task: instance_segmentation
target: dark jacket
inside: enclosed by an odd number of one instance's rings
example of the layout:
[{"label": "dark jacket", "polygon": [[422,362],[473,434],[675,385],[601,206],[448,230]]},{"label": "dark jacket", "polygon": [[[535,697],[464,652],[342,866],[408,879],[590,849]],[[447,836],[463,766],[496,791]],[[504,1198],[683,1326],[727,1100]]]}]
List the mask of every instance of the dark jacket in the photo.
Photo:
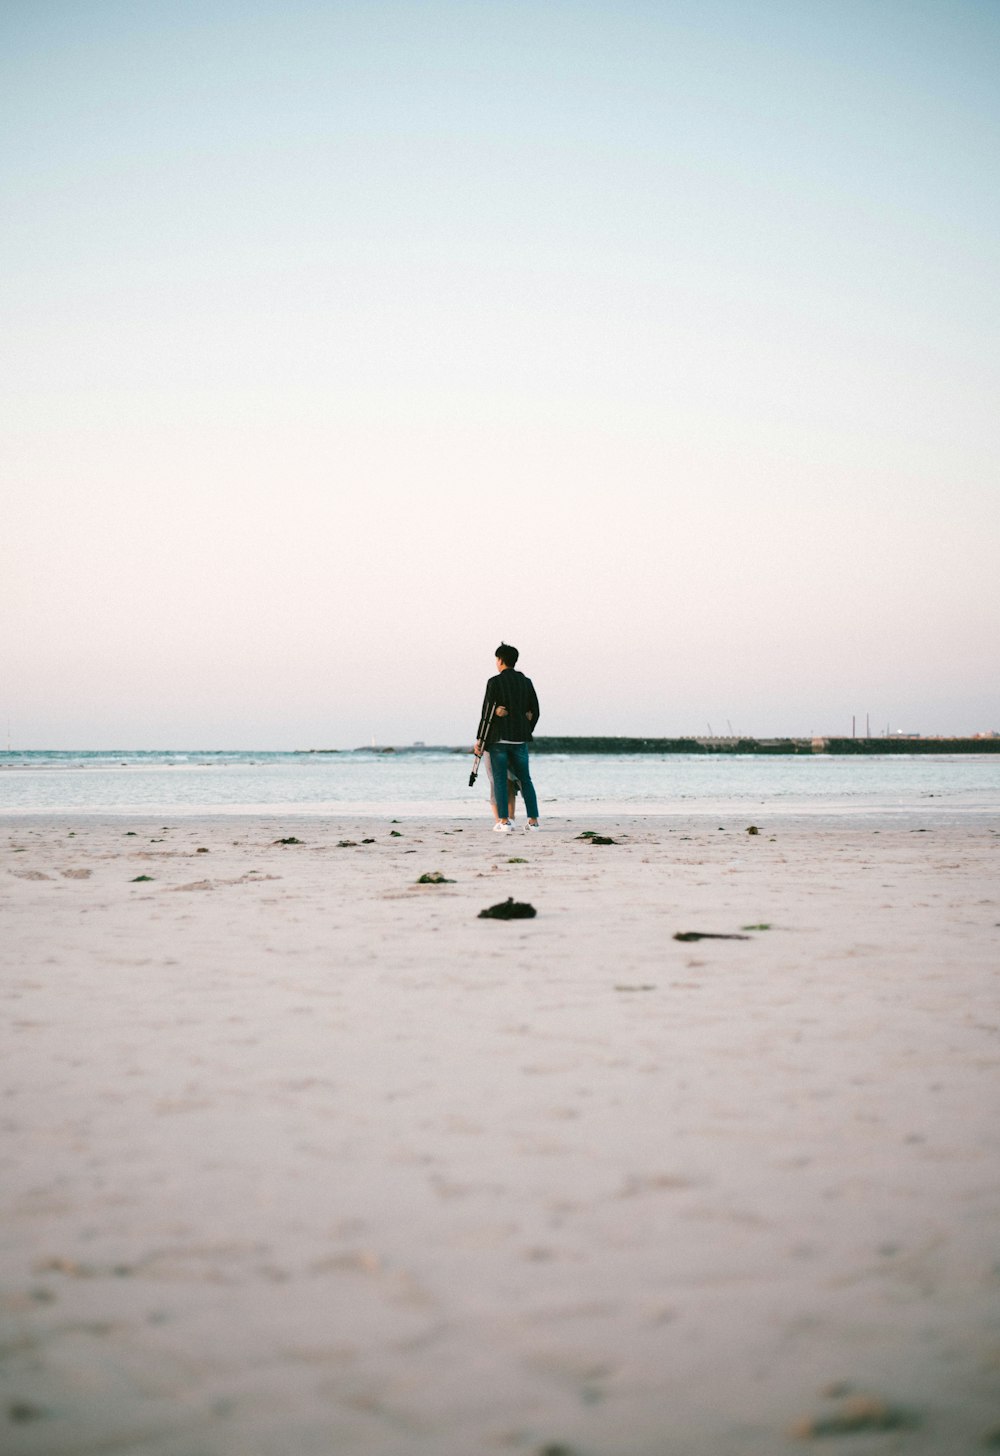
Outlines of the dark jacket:
[{"label": "dark jacket", "polygon": [[[540,715],[538,700],[531,680],[518,670],[509,668],[488,679],[477,738],[487,749],[501,739],[516,742],[529,742]],[[499,718],[494,710],[491,718],[491,709],[503,705],[508,712]]]}]

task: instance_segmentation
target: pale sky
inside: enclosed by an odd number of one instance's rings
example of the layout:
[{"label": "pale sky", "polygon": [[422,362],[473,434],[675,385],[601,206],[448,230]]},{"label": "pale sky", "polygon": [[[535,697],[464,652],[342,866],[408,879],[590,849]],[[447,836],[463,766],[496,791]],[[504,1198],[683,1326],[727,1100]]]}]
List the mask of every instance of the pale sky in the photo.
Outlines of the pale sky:
[{"label": "pale sky", "polygon": [[542,699],[542,734],[850,733],[851,721],[931,733],[999,729],[998,242],[1000,235],[1000,4],[987,0],[643,0],[634,3],[238,0],[6,0],[0,19],[0,300],[2,307],[0,730],[15,748],[282,748],[470,740],[497,642],[514,641]]}]

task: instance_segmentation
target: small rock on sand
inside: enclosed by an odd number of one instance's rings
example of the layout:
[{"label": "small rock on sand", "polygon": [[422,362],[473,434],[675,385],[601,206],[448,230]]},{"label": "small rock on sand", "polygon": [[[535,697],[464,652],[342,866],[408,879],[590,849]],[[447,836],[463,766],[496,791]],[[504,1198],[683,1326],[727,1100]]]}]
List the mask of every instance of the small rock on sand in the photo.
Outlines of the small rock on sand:
[{"label": "small rock on sand", "polygon": [[818,1416],[805,1418],[795,1423],[790,1432],[796,1439],[811,1439],[823,1437],[845,1436],[868,1432],[897,1430],[914,1427],[917,1423],[912,1415],[878,1397],[867,1395],[858,1395],[845,1400],[839,1409]]},{"label": "small rock on sand", "polygon": [[20,1400],[14,1399],[7,1406],[8,1419],[13,1423],[21,1424],[43,1418],[47,1413],[44,1408],[26,1400]]}]

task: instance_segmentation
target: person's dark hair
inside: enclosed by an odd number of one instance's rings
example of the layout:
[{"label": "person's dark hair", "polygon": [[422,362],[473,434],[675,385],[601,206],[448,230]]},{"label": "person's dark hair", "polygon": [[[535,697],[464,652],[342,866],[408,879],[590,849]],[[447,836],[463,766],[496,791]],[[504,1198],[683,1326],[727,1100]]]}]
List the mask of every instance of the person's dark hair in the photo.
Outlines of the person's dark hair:
[{"label": "person's dark hair", "polygon": [[519,655],[519,649],[502,642],[496,650],[495,655],[507,668],[515,668]]}]

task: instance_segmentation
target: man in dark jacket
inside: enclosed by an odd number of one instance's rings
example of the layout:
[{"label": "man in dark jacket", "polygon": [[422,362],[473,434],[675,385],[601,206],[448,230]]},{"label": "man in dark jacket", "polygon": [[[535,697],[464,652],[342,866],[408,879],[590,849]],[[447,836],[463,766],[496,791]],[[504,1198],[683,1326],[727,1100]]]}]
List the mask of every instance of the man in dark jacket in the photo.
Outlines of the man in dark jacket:
[{"label": "man in dark jacket", "polygon": [[508,814],[508,769],[520,783],[528,818],[527,830],[539,830],[537,800],[529,769],[528,744],[539,717],[539,705],[532,681],[515,669],[519,654],[515,647],[502,643],[496,650],[497,674],[488,680],[475,748],[476,754],[489,751],[498,813],[497,832],[514,832]]}]

